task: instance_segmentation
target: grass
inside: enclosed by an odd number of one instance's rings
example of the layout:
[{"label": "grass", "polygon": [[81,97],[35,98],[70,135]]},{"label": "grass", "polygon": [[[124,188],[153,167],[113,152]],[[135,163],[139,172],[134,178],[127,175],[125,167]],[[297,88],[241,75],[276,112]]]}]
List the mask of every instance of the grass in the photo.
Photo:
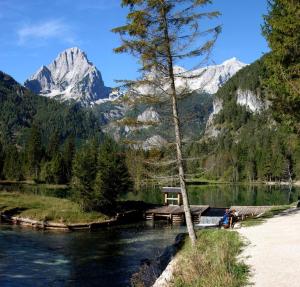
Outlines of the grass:
[{"label": "grass", "polygon": [[2,212],[6,211],[13,215],[17,215],[21,217],[29,218],[35,220],[45,220],[63,223],[81,223],[97,221],[103,221],[107,219],[103,214],[96,212],[84,212],[77,203],[75,203],[67,199],[36,195],[6,192],[0,192],[0,211]]},{"label": "grass", "polygon": [[69,188],[69,186],[65,184],[53,184],[41,183],[37,183],[31,180],[22,181],[8,180],[0,180],[0,184],[13,185],[13,184],[22,185],[34,186],[41,187],[49,189],[65,189]]},{"label": "grass", "polygon": [[249,271],[248,267],[242,262],[238,261],[237,257],[240,253],[242,248],[244,245],[237,232],[222,230],[203,230],[197,233],[197,243],[195,248],[192,248],[189,240],[185,243],[182,249],[179,253],[179,261],[175,275],[174,281],[171,286],[174,287],[206,287],[210,286],[215,287],[232,287],[245,286],[247,282]]},{"label": "grass", "polygon": [[241,222],[241,225],[244,227],[248,227],[258,225],[263,223],[268,219],[280,213],[285,210],[289,209],[292,206],[290,205],[283,205],[281,206],[277,206],[266,212],[262,215],[259,217],[252,217],[248,218]]}]

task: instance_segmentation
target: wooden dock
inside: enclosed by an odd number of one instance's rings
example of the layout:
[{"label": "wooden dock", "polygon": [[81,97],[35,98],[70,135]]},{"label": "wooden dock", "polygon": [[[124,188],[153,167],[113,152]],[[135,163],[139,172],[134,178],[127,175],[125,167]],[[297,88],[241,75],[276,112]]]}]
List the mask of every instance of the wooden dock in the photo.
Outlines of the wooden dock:
[{"label": "wooden dock", "polygon": [[246,218],[244,217],[254,216],[258,216],[266,212],[271,210],[274,206],[233,206],[229,209],[233,210],[233,209],[237,211],[239,216],[242,219]]},{"label": "wooden dock", "polygon": [[[179,205],[166,205],[162,206],[148,210],[145,213],[146,220],[153,220],[151,221],[162,219],[166,219],[173,223],[184,223],[185,219],[184,210],[182,205],[178,206]],[[224,214],[226,208],[214,208],[207,205],[191,205],[191,212],[194,224],[199,224],[201,216],[215,216],[215,209],[219,210],[218,214],[219,213]],[[249,216],[258,216],[268,211],[274,207],[272,206],[233,206],[229,208],[232,210],[236,210],[241,218],[242,219]]]},{"label": "wooden dock", "polygon": [[[182,223],[185,221],[184,210],[182,205],[180,206],[176,206],[169,205],[165,206],[159,207],[153,209],[147,210],[146,213],[146,219],[149,220],[164,219],[162,218],[167,219],[173,223]],[[208,209],[209,209],[209,205],[191,205],[191,211],[194,223],[199,223],[199,220],[202,213]]]}]

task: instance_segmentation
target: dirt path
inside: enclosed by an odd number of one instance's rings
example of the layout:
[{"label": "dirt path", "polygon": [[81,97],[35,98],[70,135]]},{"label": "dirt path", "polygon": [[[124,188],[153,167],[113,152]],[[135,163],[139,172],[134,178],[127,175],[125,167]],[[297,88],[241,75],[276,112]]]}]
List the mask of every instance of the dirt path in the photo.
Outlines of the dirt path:
[{"label": "dirt path", "polygon": [[241,256],[245,258],[246,263],[251,266],[252,275],[251,282],[257,287],[300,287],[300,209],[294,209],[270,219],[265,223],[257,226],[242,228],[239,230],[240,234],[246,238],[251,243],[245,249]]}]

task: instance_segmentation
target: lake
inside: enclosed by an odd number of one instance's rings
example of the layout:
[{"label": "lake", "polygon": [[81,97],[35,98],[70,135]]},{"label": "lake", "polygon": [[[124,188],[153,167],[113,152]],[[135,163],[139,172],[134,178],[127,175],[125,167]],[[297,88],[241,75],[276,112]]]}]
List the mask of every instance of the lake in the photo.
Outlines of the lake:
[{"label": "lake", "polygon": [[[278,205],[289,204],[298,200],[298,196],[300,196],[300,187],[295,187],[289,188],[289,186],[261,185],[231,184],[215,184],[211,185],[189,185],[188,190],[190,203],[196,205],[209,205],[215,207],[225,207],[233,205]],[[66,198],[70,197],[72,193],[70,189],[58,187],[49,187],[46,185],[34,185],[26,184],[10,183],[8,184],[0,184],[0,191],[16,191],[24,193],[31,193],[39,195],[52,196]],[[163,196],[158,187],[154,186],[144,187],[139,193],[131,193],[121,196],[121,200],[141,200],[150,203],[163,204]]]},{"label": "lake", "polygon": [[[39,231],[7,225],[0,225],[0,287],[59,286],[100,286],[107,287],[130,286],[130,276],[138,270],[141,262],[145,258],[152,259],[158,256],[166,246],[172,244],[177,234],[184,231],[184,227],[168,225],[164,223],[159,223],[152,226],[145,222],[142,223],[107,229],[95,232],[58,233],[46,231]],[[188,187],[190,202],[194,204],[208,204],[215,207],[221,207],[235,205],[271,205],[288,204],[296,201],[300,195],[299,188],[289,188],[285,186],[233,185],[201,185]],[[0,190],[15,191],[52,196],[67,197],[71,195],[70,190],[66,189],[45,188],[45,186],[1,185]],[[162,194],[158,188],[147,188],[143,192],[128,194],[121,199],[134,200],[141,200],[154,203],[162,203]]]},{"label": "lake", "polygon": [[117,227],[95,232],[56,233],[52,232],[35,231],[30,229],[4,225],[0,226],[0,287],[65,286],[100,286],[107,287],[130,286],[130,276],[139,269],[141,260],[154,258],[162,252],[165,247],[173,243],[176,235],[184,230],[183,228],[160,223],[150,227],[146,222],[141,224]]},{"label": "lake", "polygon": [[[189,199],[191,204],[196,205],[209,205],[213,207],[229,207],[233,205],[263,206],[264,205],[283,205],[292,203],[297,201],[300,194],[300,187],[278,186],[235,184],[221,184],[215,185],[189,185],[188,188]],[[163,196],[158,188],[152,187],[154,188],[147,188],[142,192],[135,194],[127,194],[123,199],[138,200],[142,200],[151,203],[163,203]]]}]

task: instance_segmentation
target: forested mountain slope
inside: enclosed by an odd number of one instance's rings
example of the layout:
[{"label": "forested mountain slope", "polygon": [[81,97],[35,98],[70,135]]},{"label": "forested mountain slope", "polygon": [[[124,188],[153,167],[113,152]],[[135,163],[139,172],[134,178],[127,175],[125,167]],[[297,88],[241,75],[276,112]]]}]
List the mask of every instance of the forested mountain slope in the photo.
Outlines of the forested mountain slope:
[{"label": "forested mountain slope", "polygon": [[40,129],[42,134],[43,142],[46,142],[53,133],[57,132],[60,136],[60,140],[64,141],[68,136],[72,136],[79,140],[88,138],[97,134],[101,133],[99,121],[94,116],[91,112],[83,109],[76,103],[62,103],[43,97],[32,94],[30,91],[19,84],[10,76],[0,71],[0,138],[2,142],[22,144],[28,130],[34,122]]},{"label": "forested mountain slope", "polygon": [[187,151],[190,157],[199,157],[198,161],[188,163],[189,172],[194,172],[206,177],[217,178],[234,181],[247,180],[253,181],[258,180],[289,180],[300,177],[300,153],[298,136],[291,131],[285,124],[276,122],[274,118],[262,84],[262,80],[267,72],[263,58],[244,68],[229,80],[216,94],[214,100],[214,110],[207,125],[206,135],[200,144],[191,144]]}]

